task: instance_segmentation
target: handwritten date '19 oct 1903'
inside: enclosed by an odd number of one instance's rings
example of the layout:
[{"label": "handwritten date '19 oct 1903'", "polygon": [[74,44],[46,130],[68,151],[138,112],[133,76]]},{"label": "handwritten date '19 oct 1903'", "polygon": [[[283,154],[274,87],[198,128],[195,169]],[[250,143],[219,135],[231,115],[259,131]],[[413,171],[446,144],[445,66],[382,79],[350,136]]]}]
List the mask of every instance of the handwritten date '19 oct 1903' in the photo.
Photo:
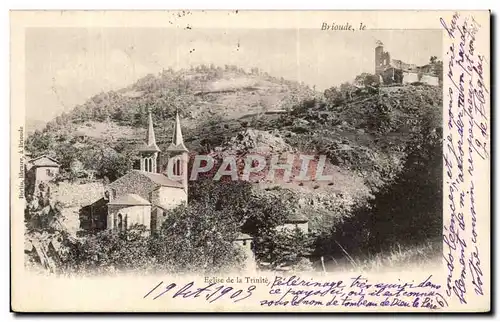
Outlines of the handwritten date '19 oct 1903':
[{"label": "handwritten date '19 oct 1903'", "polygon": [[150,297],[155,300],[163,296],[173,289],[177,290],[173,293],[172,298],[198,298],[202,296],[210,303],[212,303],[224,297],[231,299],[235,303],[246,299],[252,296],[256,287],[255,285],[251,285],[243,289],[236,289],[230,286],[219,285],[216,283],[212,283],[205,286],[196,288],[194,282],[190,282],[180,287],[175,283],[171,283],[163,287],[160,287],[165,283],[162,281],[153,288],[143,297],[144,299]]}]

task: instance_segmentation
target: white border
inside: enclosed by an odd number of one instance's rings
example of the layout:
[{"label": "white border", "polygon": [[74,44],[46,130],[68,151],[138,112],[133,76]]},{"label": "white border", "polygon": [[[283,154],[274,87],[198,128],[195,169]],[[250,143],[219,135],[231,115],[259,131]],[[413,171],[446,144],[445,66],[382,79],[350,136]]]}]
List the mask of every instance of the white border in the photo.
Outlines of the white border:
[{"label": "white border", "polygon": [[[4,244],[1,248],[3,263],[2,269],[4,285],[1,297],[3,305],[3,312],[2,321],[9,321],[14,319],[13,315],[6,310],[7,302],[10,307],[10,290],[9,271],[10,267],[9,256],[9,210],[6,209],[10,202],[9,193],[10,188],[8,171],[10,168],[8,151],[10,146],[9,130],[10,126],[9,97],[10,88],[9,83],[9,9],[23,10],[32,9],[112,9],[116,10],[123,9],[234,9],[337,9],[374,9],[421,9],[432,10],[446,9],[450,10],[457,9],[491,9],[494,14],[499,12],[500,1],[496,0],[482,1],[459,1],[449,2],[444,7],[442,2],[426,0],[414,1],[365,1],[334,3],[311,0],[305,1],[289,0],[280,4],[267,0],[241,1],[237,3],[233,1],[191,1],[185,0],[168,4],[163,1],[142,0],[138,1],[123,0],[119,1],[92,0],[80,1],[44,1],[42,5],[39,1],[14,1],[8,0],[2,2],[1,26],[1,33],[3,41],[1,54],[2,58],[3,84],[0,88],[1,94],[4,104],[0,111],[0,119],[3,123],[1,127],[3,133],[0,137],[0,144],[2,172],[1,196],[5,210],[3,218],[3,229],[2,240]],[[205,319],[209,316],[201,316],[191,317],[183,316],[183,319]],[[37,320],[49,320],[51,316],[37,317]],[[360,316],[353,318],[358,320],[369,318],[368,316]],[[93,320],[100,321],[106,318],[93,316]],[[133,317],[132,320],[145,320],[146,317]],[[492,199],[498,200],[500,193],[496,192]],[[492,30],[495,40],[498,41],[498,33]],[[343,319],[348,316],[335,316],[334,319]],[[474,316],[465,316],[465,318],[474,320]],[[333,316],[321,316],[330,320]],[[497,75],[498,64],[493,72]],[[175,318],[172,316],[164,316],[168,319]],[[492,59],[499,56],[491,54]],[[494,247],[495,251],[498,257],[498,249]],[[495,122],[499,113],[495,113]],[[36,317],[24,317],[28,320]],[[495,135],[495,141],[499,138]],[[498,228],[498,220],[495,228]],[[496,106],[496,101],[492,103]],[[239,316],[244,319],[247,317]]]}]

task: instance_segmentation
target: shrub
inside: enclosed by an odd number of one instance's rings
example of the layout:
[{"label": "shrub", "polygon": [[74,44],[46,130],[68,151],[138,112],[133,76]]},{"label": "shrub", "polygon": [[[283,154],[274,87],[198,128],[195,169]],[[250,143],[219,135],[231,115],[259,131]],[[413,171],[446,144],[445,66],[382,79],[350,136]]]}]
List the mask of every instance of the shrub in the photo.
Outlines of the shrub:
[{"label": "shrub", "polygon": [[287,229],[281,230],[272,230],[259,238],[256,243],[256,258],[262,261],[270,263],[271,267],[290,266],[298,265],[303,260],[304,256],[310,255],[312,251],[313,240],[312,236],[303,232],[299,228],[292,230]]}]

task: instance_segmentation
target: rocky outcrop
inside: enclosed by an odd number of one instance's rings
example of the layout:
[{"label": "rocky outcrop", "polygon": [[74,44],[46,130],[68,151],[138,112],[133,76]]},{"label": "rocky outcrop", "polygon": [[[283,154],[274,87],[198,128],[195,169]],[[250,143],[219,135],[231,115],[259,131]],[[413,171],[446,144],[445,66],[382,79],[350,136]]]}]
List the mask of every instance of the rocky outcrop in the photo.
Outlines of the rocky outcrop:
[{"label": "rocky outcrop", "polygon": [[220,148],[217,149],[220,151],[224,151],[243,152],[263,154],[272,153],[276,153],[293,152],[293,148],[285,142],[278,131],[271,132],[252,129],[248,129],[239,133],[233,137]]}]

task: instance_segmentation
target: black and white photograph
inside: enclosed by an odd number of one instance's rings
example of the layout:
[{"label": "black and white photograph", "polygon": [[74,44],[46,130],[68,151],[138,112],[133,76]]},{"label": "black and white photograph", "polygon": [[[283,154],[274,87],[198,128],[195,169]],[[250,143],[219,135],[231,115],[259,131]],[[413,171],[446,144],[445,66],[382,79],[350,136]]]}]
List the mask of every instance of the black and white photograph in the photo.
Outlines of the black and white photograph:
[{"label": "black and white photograph", "polygon": [[[392,29],[368,11],[364,19],[346,18],[338,11],[334,20],[311,18],[306,27],[233,25],[228,22],[260,16],[257,12],[232,11],[182,11],[160,12],[162,27],[112,24],[97,14],[94,26],[87,20],[79,26],[31,26],[24,28],[23,79],[24,124],[11,130],[20,156],[19,189],[13,191],[13,199],[22,200],[24,249],[16,246],[14,256],[24,256],[24,271],[46,278],[118,281],[125,276],[197,276],[201,279],[175,291],[185,282],[160,280],[138,286],[138,298],[158,302],[157,297],[201,295],[208,305],[227,294],[224,300],[245,303],[257,287],[264,296],[252,299],[260,309],[314,308],[338,306],[344,309],[447,309],[454,300],[466,304],[471,293],[484,293],[486,266],[475,243],[485,242],[485,201],[479,197],[480,181],[469,183],[489,161],[488,111],[489,79],[485,81],[489,52],[480,52],[474,38],[489,27],[466,13],[422,13],[422,19],[432,19],[434,28],[403,28],[404,22],[396,20]],[[296,24],[308,19],[292,19],[293,12],[267,13]],[[393,277],[376,285],[367,273]],[[320,287],[317,294],[296,289],[300,287]],[[313,275],[329,281],[328,289],[316,279]],[[208,294],[221,283],[218,296]],[[411,272],[423,273],[424,277],[411,277]]]},{"label": "black and white photograph", "polygon": [[26,34],[26,94],[27,154],[25,187],[26,263],[52,272],[106,274],[129,270],[204,271],[247,268],[263,270],[326,270],[394,267],[412,262],[428,265],[440,258],[442,217],[442,83],[441,30],[381,31],[314,36],[318,31],[190,29],[188,25],[181,30],[143,29],[31,29]]}]

